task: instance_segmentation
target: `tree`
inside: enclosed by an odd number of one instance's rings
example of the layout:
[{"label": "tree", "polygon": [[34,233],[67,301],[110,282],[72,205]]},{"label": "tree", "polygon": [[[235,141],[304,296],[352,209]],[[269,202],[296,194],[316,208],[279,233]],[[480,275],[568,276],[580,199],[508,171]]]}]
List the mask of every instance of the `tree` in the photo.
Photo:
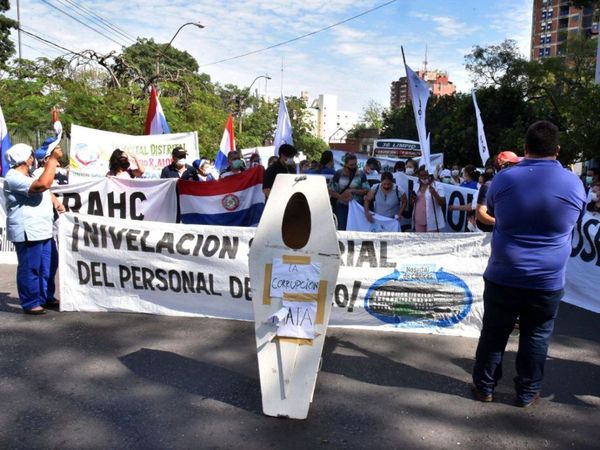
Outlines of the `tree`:
[{"label": "tree", "polygon": [[380,130],[383,125],[383,116],[386,111],[387,113],[387,108],[384,107],[379,103],[372,99],[371,99],[363,109],[359,124],[360,127],[369,128],[374,128]]},{"label": "tree", "polygon": [[[13,54],[14,54],[15,50],[14,44],[10,38],[11,30],[18,28],[18,23],[2,14],[0,14],[0,69],[6,69],[6,63]],[[10,4],[9,0],[0,0],[0,13],[4,13],[10,9]]]},{"label": "tree", "polygon": [[158,72],[168,74],[197,73],[199,66],[196,60],[187,51],[181,51],[170,45],[157,43],[152,39],[138,38],[136,42],[130,46],[125,48],[122,53],[123,59],[129,63],[135,65],[147,79],[158,76]]}]

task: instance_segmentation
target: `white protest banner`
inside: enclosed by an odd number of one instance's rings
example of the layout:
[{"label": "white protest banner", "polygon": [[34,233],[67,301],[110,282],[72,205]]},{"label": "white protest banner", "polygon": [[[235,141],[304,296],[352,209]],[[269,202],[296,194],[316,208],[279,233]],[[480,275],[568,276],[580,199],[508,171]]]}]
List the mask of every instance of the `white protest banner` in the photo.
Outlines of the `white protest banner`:
[{"label": "white protest banner", "polygon": [[[378,156],[374,158],[377,159],[381,165],[382,171],[394,172],[393,171],[395,164],[399,161],[405,161],[409,158],[392,158]],[[337,171],[343,167],[343,157],[347,152],[339,150],[332,150],[334,157],[334,167]],[[435,167],[444,163],[444,157],[443,153],[430,154],[430,159],[432,167]],[[353,153],[357,158],[357,165],[360,170],[362,170],[366,164],[366,162],[371,156],[366,154],[358,153]],[[421,164],[421,160],[419,157],[413,158],[419,166]]]},{"label": "white protest banner", "polygon": [[381,232],[400,232],[400,224],[398,218],[390,218],[376,214],[371,211],[372,223],[367,219],[364,212],[364,206],[359,204],[356,200],[352,200],[349,204],[348,216],[346,229],[354,231],[362,231],[378,233]]},{"label": "white protest banner", "polygon": [[196,132],[163,134],[137,136],[111,132],[73,125],[71,129],[70,168],[69,179],[70,183],[84,181],[92,177],[104,177],[109,170],[108,163],[112,152],[116,149],[121,149],[130,155],[135,156],[145,169],[144,178],[159,179],[162,168],[170,164],[172,160],[171,155],[173,148],[180,146],[187,150],[190,162],[198,158],[198,141]]},{"label": "white protest banner", "polygon": [[82,183],[54,186],[52,191],[64,205],[67,211],[77,213],[115,218],[175,223],[177,218],[176,179],[159,179],[155,180],[133,179],[124,179],[112,177],[94,178]]},{"label": "white protest banner", "polygon": [[573,233],[572,244],[572,250],[567,267],[566,281],[564,301],[600,314],[600,297],[598,293],[598,282],[600,278],[600,215],[588,213],[577,223]]},{"label": "white protest banner", "polygon": [[[171,315],[208,316],[252,320],[251,292],[249,283],[247,254],[255,229],[245,228],[171,224],[114,219],[91,216],[64,214],[60,220],[60,278],[62,309],[68,311],[124,311]],[[489,234],[371,233],[340,232],[341,269],[334,295],[335,306],[330,325],[476,336],[481,326],[483,281],[481,277],[489,255]]]}]

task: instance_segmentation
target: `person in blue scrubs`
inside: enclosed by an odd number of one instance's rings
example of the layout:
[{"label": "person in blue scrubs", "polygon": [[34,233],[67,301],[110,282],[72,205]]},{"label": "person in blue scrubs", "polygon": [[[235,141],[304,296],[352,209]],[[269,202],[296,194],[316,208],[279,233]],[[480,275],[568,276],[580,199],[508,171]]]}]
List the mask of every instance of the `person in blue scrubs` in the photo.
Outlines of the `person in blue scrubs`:
[{"label": "person in blue scrubs", "polygon": [[43,172],[37,180],[31,174],[34,162],[34,156],[31,147],[25,144],[16,144],[6,151],[5,157],[11,168],[6,175],[4,182],[4,193],[7,213],[7,237],[15,246],[18,261],[17,274],[17,289],[21,305],[25,314],[39,315],[44,314],[47,308],[58,308],[58,301],[53,297],[51,275],[54,211],[55,207],[60,210],[62,206],[49,190],[52,185],[60,159],[63,155],[59,145],[49,151]]}]

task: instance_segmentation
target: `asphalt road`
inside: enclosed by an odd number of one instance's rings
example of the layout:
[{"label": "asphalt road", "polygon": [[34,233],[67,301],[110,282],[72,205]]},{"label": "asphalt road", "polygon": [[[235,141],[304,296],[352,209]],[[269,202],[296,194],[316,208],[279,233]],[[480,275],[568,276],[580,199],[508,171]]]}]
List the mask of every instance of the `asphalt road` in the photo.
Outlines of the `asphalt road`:
[{"label": "asphalt road", "polygon": [[51,313],[41,317],[23,315],[17,303],[14,266],[0,266],[0,449],[11,448],[287,448],[472,448],[477,449],[514,448],[600,448],[600,315],[562,304],[547,364],[541,402],[526,410],[512,406],[516,335],[511,338],[505,361],[505,373],[494,404],[482,404],[471,399],[468,388],[476,343],[475,339],[438,336],[329,329],[309,419],[298,421],[266,417],[262,413],[253,327],[252,323],[200,318],[180,318],[118,313]]}]

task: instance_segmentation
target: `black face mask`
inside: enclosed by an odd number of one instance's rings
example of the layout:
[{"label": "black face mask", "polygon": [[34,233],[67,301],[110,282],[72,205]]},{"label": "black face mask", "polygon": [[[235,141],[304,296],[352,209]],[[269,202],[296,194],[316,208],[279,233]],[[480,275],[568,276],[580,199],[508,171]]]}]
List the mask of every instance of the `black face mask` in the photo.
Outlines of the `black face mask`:
[{"label": "black face mask", "polygon": [[127,160],[121,160],[119,161],[119,165],[123,170],[127,170],[130,166],[130,162]]}]

